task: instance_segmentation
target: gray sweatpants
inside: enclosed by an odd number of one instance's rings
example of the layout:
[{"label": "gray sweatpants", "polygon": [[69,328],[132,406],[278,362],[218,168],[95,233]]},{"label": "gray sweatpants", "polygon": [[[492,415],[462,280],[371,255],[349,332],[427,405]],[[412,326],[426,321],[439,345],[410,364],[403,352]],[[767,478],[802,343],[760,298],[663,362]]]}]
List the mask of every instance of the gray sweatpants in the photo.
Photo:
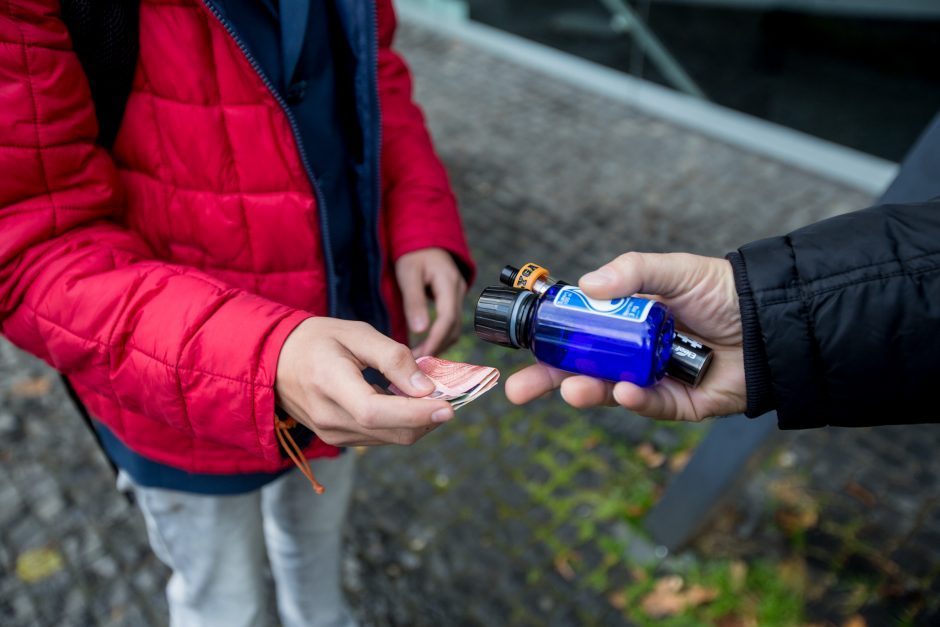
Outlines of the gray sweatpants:
[{"label": "gray sweatpants", "polygon": [[268,602],[264,572],[268,561],[275,583],[278,612],[284,627],[347,627],[355,625],[342,594],[340,584],[341,535],[353,484],[355,455],[351,450],[336,459],[313,460],[312,467],[317,479],[327,487],[325,494],[316,495],[300,472],[293,470],[259,490],[242,495],[212,496],[138,486],[123,472],[119,477],[119,485],[132,487],[146,522],[150,544],[156,555],[173,571],[167,586],[171,627],[254,626],[265,625]]}]

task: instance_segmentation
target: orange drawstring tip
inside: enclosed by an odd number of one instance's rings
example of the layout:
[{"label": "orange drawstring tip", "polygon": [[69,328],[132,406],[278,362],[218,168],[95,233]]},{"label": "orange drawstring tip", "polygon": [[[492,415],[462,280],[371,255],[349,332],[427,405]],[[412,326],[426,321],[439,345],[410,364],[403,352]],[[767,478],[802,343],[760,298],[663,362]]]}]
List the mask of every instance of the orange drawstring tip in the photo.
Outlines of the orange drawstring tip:
[{"label": "orange drawstring tip", "polygon": [[316,480],[311,467],[309,461],[304,458],[302,451],[295,441],[290,433],[290,429],[296,426],[297,422],[292,417],[282,421],[275,415],[275,432],[282,447],[293,462],[310,483],[316,494],[323,494],[326,488]]}]

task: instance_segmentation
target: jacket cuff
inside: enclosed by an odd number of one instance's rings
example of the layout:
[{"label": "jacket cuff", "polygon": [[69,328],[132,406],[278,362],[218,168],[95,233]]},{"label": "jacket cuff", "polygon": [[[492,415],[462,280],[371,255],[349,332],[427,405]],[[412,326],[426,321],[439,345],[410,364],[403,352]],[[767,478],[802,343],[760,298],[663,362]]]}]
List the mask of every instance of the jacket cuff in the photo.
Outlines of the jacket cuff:
[{"label": "jacket cuff", "polygon": [[278,410],[275,390],[277,366],[282,348],[288,337],[300,323],[312,317],[310,313],[297,310],[280,321],[267,338],[260,360],[254,395],[255,408],[254,412],[257,418],[256,429],[262,453],[266,461],[281,463],[286,459],[282,456],[281,448],[276,436],[274,425],[275,415]]},{"label": "jacket cuff", "polygon": [[746,390],[746,416],[755,418],[776,408],[776,401],[772,384],[772,377],[762,336],[756,305],[748,278],[744,260],[738,252],[731,252],[725,258],[730,262],[738,296],[742,328],[742,337]]}]

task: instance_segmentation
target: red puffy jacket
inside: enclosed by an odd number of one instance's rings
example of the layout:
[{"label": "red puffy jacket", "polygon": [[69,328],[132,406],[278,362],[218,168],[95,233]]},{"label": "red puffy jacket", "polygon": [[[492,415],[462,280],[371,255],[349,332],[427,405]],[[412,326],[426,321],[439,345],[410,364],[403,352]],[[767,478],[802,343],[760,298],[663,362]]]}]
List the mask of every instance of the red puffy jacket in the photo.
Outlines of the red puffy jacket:
[{"label": "red puffy jacket", "polygon": [[[288,334],[306,317],[327,314],[325,272],[316,201],[286,115],[222,24],[197,0],[142,0],[140,12],[140,53],[132,90],[113,152],[96,145],[97,126],[89,88],[55,0],[7,0],[0,7],[0,329],[5,336],[68,376],[86,407],[132,449],[150,459],[190,471],[208,473],[275,471],[290,464],[280,453],[274,429],[274,382],[278,355]],[[378,0],[379,45],[377,74],[382,116],[380,244],[384,247],[382,289],[397,340],[407,336],[392,264],[404,253],[428,247],[443,247],[472,267],[453,196],[411,95],[410,73],[390,46],[395,26],[390,0]],[[309,457],[335,454],[335,449],[316,440],[306,452]]]}]

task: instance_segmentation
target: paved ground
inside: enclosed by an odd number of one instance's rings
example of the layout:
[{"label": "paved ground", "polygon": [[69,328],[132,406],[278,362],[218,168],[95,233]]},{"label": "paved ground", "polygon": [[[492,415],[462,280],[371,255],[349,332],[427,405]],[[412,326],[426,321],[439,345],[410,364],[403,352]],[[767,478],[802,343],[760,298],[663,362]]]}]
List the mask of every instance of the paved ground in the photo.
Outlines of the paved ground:
[{"label": "paved ground", "polygon": [[[344,571],[348,592],[363,623],[376,625],[625,624],[706,624],[926,624],[940,620],[940,486],[940,429],[932,427],[813,431],[786,439],[689,551],[661,560],[637,555],[645,545],[637,525],[708,427],[654,423],[618,410],[575,413],[552,398],[523,409],[511,408],[497,390],[461,412],[458,419],[411,448],[386,448],[362,454]],[[815,177],[705,138],[502,61],[484,51],[406,24],[399,39],[416,72],[418,91],[459,196],[482,275],[474,293],[506,262],[541,260],[562,276],[571,277],[624,250],[682,250],[719,255],[741,243],[865,205],[870,199]],[[167,574],[146,548],[141,518],[112,490],[109,472],[48,369],[0,342],[0,625],[151,625],[167,620],[161,589]],[[525,356],[482,345],[467,337],[450,356],[513,369]]]}]

